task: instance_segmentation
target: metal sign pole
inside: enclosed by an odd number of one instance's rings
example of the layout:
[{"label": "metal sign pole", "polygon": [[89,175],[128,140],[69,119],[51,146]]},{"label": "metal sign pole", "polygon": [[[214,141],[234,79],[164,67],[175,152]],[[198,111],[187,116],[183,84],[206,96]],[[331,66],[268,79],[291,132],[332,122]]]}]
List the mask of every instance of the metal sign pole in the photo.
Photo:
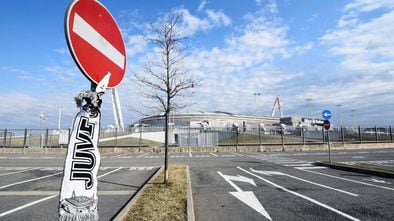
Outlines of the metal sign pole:
[{"label": "metal sign pole", "polygon": [[331,156],[330,143],[329,134],[329,130],[327,130],[327,135],[328,149],[329,161],[331,164]]}]

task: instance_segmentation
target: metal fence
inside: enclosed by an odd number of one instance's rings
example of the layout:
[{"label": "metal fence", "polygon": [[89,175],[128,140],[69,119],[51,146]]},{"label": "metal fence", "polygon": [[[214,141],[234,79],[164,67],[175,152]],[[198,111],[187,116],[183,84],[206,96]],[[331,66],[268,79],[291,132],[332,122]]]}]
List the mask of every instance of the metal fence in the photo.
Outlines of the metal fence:
[{"label": "metal fence", "polygon": [[[221,128],[206,128],[180,127],[170,128],[170,144],[173,146],[198,146],[202,147],[217,146],[280,145],[296,145],[323,144],[328,142],[335,143],[384,143],[393,142],[393,132],[391,126],[363,126],[353,127],[349,126],[337,127],[330,129],[328,133],[320,127],[292,127],[270,126],[272,127],[244,128],[233,127]],[[54,129],[5,129],[0,131],[0,147],[5,148],[13,147],[18,148],[62,148],[67,146],[71,130],[67,129],[60,130]],[[100,131],[99,147],[134,147],[139,148],[149,146],[162,146],[164,141],[164,127],[144,127],[129,128],[124,130],[110,129],[104,129]]]}]

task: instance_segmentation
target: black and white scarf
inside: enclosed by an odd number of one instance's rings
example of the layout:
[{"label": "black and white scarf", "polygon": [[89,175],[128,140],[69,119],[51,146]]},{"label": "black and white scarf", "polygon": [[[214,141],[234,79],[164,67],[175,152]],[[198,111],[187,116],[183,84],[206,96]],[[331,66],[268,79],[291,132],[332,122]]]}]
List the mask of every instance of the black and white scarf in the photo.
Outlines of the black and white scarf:
[{"label": "black and white scarf", "polygon": [[[75,118],[68,146],[67,156],[65,161],[64,172],[60,194],[59,213],[59,220],[64,221],[77,221],[98,220],[99,217],[97,209],[98,200],[97,193],[97,174],[100,163],[100,154],[98,150],[98,143],[100,127],[100,119],[101,117],[99,108],[101,101],[100,94],[94,92],[86,91],[79,94],[76,100],[78,105],[81,109]],[[86,104],[83,104],[85,100]]]}]

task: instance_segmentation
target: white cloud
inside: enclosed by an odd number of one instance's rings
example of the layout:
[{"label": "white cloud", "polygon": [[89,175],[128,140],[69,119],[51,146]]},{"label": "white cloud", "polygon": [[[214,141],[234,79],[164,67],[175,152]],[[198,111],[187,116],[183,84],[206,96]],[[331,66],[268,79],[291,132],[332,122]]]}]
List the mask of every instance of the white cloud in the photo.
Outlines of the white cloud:
[{"label": "white cloud", "polygon": [[209,9],[207,9],[206,11],[206,15],[207,13],[209,19],[212,21],[212,25],[215,26],[220,26],[222,25],[227,26],[231,24],[231,19],[226,15],[222,12],[221,11],[217,11]]},{"label": "white cloud", "polygon": [[338,29],[327,32],[321,39],[322,43],[329,46],[331,54],[342,57],[342,65],[347,69],[364,73],[381,73],[385,72],[394,73],[394,37],[394,26],[392,25],[394,21],[394,11],[390,11],[368,21],[355,23],[351,26],[339,25]]},{"label": "white cloud", "polygon": [[140,35],[130,35],[126,37],[126,51],[128,56],[134,56],[137,54],[144,52],[147,46],[147,42],[145,38],[144,40],[144,36]]},{"label": "white cloud", "polygon": [[384,8],[394,8],[394,1],[390,0],[355,0],[345,6],[344,9],[345,12],[353,11],[364,12],[369,12],[377,9]]},{"label": "white cloud", "polygon": [[174,10],[175,13],[179,13],[183,15],[183,20],[179,27],[180,31],[181,34],[185,36],[191,36],[195,34],[196,32],[201,31],[207,31],[212,29],[215,28],[223,26],[227,26],[231,24],[231,19],[221,11],[216,11],[211,9],[207,9],[206,11],[207,17],[203,18],[200,18],[194,15],[192,15],[188,9],[180,8],[182,9],[178,9]]},{"label": "white cloud", "polygon": [[205,0],[201,1],[201,2],[197,10],[198,11],[202,11],[205,7],[208,2]]}]

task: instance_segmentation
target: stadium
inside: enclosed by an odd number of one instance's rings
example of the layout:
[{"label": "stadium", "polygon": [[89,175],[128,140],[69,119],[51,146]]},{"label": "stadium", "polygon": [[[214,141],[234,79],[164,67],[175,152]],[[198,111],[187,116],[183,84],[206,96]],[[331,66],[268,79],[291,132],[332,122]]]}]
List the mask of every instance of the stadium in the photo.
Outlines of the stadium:
[{"label": "stadium", "polygon": [[[276,117],[261,116],[249,115],[245,115],[235,114],[227,112],[216,111],[214,112],[208,112],[186,113],[177,113],[171,114],[169,122],[171,126],[172,125],[179,127],[195,127],[202,126],[200,127],[219,128],[242,127],[246,128],[249,127],[253,127],[255,128],[259,126],[280,124],[280,118]],[[155,127],[159,127],[164,126],[165,120],[163,115],[153,115],[140,119],[131,126],[145,125]]]}]

